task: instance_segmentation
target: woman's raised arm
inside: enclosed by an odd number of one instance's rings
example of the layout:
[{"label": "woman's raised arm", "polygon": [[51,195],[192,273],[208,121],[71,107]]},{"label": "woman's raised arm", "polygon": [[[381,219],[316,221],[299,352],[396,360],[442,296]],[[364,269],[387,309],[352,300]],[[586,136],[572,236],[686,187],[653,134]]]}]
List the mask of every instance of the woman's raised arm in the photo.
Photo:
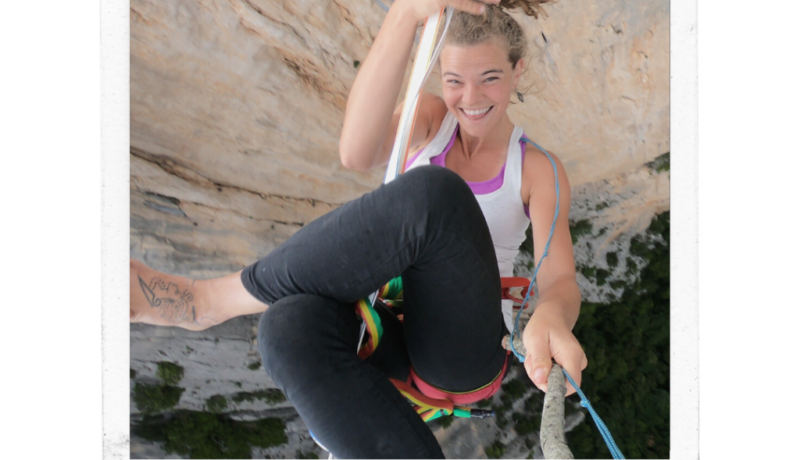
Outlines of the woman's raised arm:
[{"label": "woman's raised arm", "polygon": [[[339,146],[341,162],[347,168],[363,171],[388,163],[400,115],[400,107],[395,108],[419,22],[447,5],[479,15],[483,4],[470,0],[398,0],[393,3],[369,52],[361,66],[349,93]],[[418,145],[427,137],[432,121],[430,103],[435,101],[433,95],[422,95],[410,146]],[[486,0],[494,4],[500,0]]]}]

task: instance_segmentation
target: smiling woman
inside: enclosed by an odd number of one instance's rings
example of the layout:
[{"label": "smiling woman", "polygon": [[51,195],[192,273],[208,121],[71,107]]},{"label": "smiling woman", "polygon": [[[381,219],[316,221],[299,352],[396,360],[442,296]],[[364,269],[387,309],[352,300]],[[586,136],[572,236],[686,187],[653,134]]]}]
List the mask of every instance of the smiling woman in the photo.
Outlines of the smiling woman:
[{"label": "smiling woman", "polygon": [[[545,0],[398,0],[394,2],[350,90],[340,142],[341,164],[355,170],[368,170],[388,163],[403,107],[395,107],[419,21],[449,5],[457,10],[440,57],[444,97],[423,93],[410,139],[411,156],[403,176],[311,222],[265,257],[241,271],[220,279],[197,282],[160,273],[135,262],[131,264],[131,320],[200,330],[239,315],[262,312],[257,341],[264,367],[317,437],[337,457],[371,458],[443,456],[435,436],[388,379],[414,382],[427,397],[473,402],[493,395],[508,370],[509,355],[500,345],[506,329],[511,330],[511,301],[501,299],[501,277],[512,276],[514,259],[530,225],[534,241],[545,243],[553,227],[548,259],[544,259],[545,244],[535,244],[534,259],[542,262],[538,277],[539,296],[534,314],[522,335],[526,351],[525,368],[532,382],[545,391],[553,358],[579,383],[587,358],[572,332],[581,306],[568,223],[570,197],[568,181],[561,163],[533,146],[526,149],[523,130],[510,120],[506,110],[516,93],[524,67],[525,39],[521,28],[504,10],[518,7],[535,18]],[[373,355],[363,361],[356,355],[359,327],[352,305],[399,275],[403,278],[403,321],[378,308],[383,334]],[[556,192],[555,166],[562,193]]]}]

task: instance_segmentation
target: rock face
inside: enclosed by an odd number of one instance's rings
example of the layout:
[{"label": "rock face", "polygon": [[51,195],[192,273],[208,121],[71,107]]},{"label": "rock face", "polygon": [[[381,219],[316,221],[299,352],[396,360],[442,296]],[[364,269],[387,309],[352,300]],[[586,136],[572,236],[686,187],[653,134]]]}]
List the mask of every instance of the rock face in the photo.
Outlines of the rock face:
[{"label": "rock face", "polygon": [[[380,27],[388,0],[131,0],[130,5],[131,37],[131,256],[159,270],[203,279],[236,271],[270,252],[307,222],[378,186],[384,171],[360,173],[344,169],[339,162],[338,143],[348,91]],[[531,50],[527,63],[525,102],[510,107],[510,116],[535,141],[558,155],[567,170],[573,190],[571,221],[593,223],[576,244],[577,264],[603,266],[609,252],[618,252],[622,261],[631,236],[645,229],[653,215],[669,208],[669,173],[646,165],[669,150],[669,2],[665,0],[562,2],[545,7],[550,17],[537,20],[514,13],[528,34]],[[200,333],[137,325],[131,326],[131,366],[137,383],[156,382],[156,362],[171,361],[185,367],[184,391],[176,408],[205,410],[208,399],[219,394],[231,401],[236,395],[274,387],[258,363],[254,329],[258,317],[237,319]],[[241,418],[282,414],[291,433],[288,451],[268,451],[269,456],[296,456],[303,452],[318,452],[288,403],[268,403],[257,399],[229,405],[227,411]],[[457,421],[449,431],[436,431],[449,456],[482,456],[484,447],[456,440],[493,421]],[[586,299],[596,301],[615,295],[613,288],[581,274],[578,279]],[[625,264],[609,268],[609,279],[626,280]],[[144,457],[155,448],[135,439],[133,451]],[[426,86],[429,91],[441,93],[437,69]],[[524,273],[526,260],[517,261]]]},{"label": "rock face", "polygon": [[[386,13],[374,0],[339,0],[327,2],[304,0],[132,0],[131,5],[131,170],[132,254],[155,266],[194,276],[209,276],[237,269],[264,255],[305,223],[379,185],[382,171],[367,174],[344,170],[338,161],[338,141],[348,91]],[[525,79],[531,86],[523,103],[511,107],[511,116],[538,144],[559,154],[574,187],[618,176],[669,150],[668,32],[669,4],[666,0],[631,2],[595,0],[587,2],[562,2],[545,7],[550,17],[538,20],[515,13],[528,35],[531,50]],[[440,86],[438,74],[433,73],[427,88],[436,93]]]},{"label": "rock face", "polygon": [[533,56],[529,78],[533,94],[510,115],[516,123],[525,127],[531,138],[560,155],[573,186],[609,178],[628,171],[649,161],[669,150],[669,2],[661,0],[622,2],[618,0],[594,0],[583,2],[562,1],[545,7],[550,18],[537,20],[524,18]]}]

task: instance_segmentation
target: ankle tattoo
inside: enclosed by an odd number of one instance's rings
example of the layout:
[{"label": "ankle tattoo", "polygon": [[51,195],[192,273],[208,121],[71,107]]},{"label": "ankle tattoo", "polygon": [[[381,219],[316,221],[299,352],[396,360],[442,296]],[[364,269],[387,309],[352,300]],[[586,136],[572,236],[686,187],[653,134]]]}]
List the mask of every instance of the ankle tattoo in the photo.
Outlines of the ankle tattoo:
[{"label": "ankle tattoo", "polygon": [[202,324],[198,321],[196,304],[194,301],[194,294],[189,288],[182,290],[174,283],[165,281],[157,276],[150,279],[149,283],[144,281],[141,276],[138,276],[139,284],[150,307],[157,309],[160,317],[165,320],[171,323],[176,323],[189,322],[195,324]]}]

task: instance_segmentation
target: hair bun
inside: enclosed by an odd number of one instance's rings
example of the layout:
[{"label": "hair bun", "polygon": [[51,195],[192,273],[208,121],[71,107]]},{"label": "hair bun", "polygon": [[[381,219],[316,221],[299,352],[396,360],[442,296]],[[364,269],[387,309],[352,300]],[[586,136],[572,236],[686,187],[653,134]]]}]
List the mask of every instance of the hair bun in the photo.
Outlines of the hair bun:
[{"label": "hair bun", "polygon": [[542,5],[548,3],[555,3],[555,0],[501,0],[497,7],[501,9],[508,10],[520,9],[527,15],[538,19],[540,14],[544,17],[548,17],[548,16]]}]

